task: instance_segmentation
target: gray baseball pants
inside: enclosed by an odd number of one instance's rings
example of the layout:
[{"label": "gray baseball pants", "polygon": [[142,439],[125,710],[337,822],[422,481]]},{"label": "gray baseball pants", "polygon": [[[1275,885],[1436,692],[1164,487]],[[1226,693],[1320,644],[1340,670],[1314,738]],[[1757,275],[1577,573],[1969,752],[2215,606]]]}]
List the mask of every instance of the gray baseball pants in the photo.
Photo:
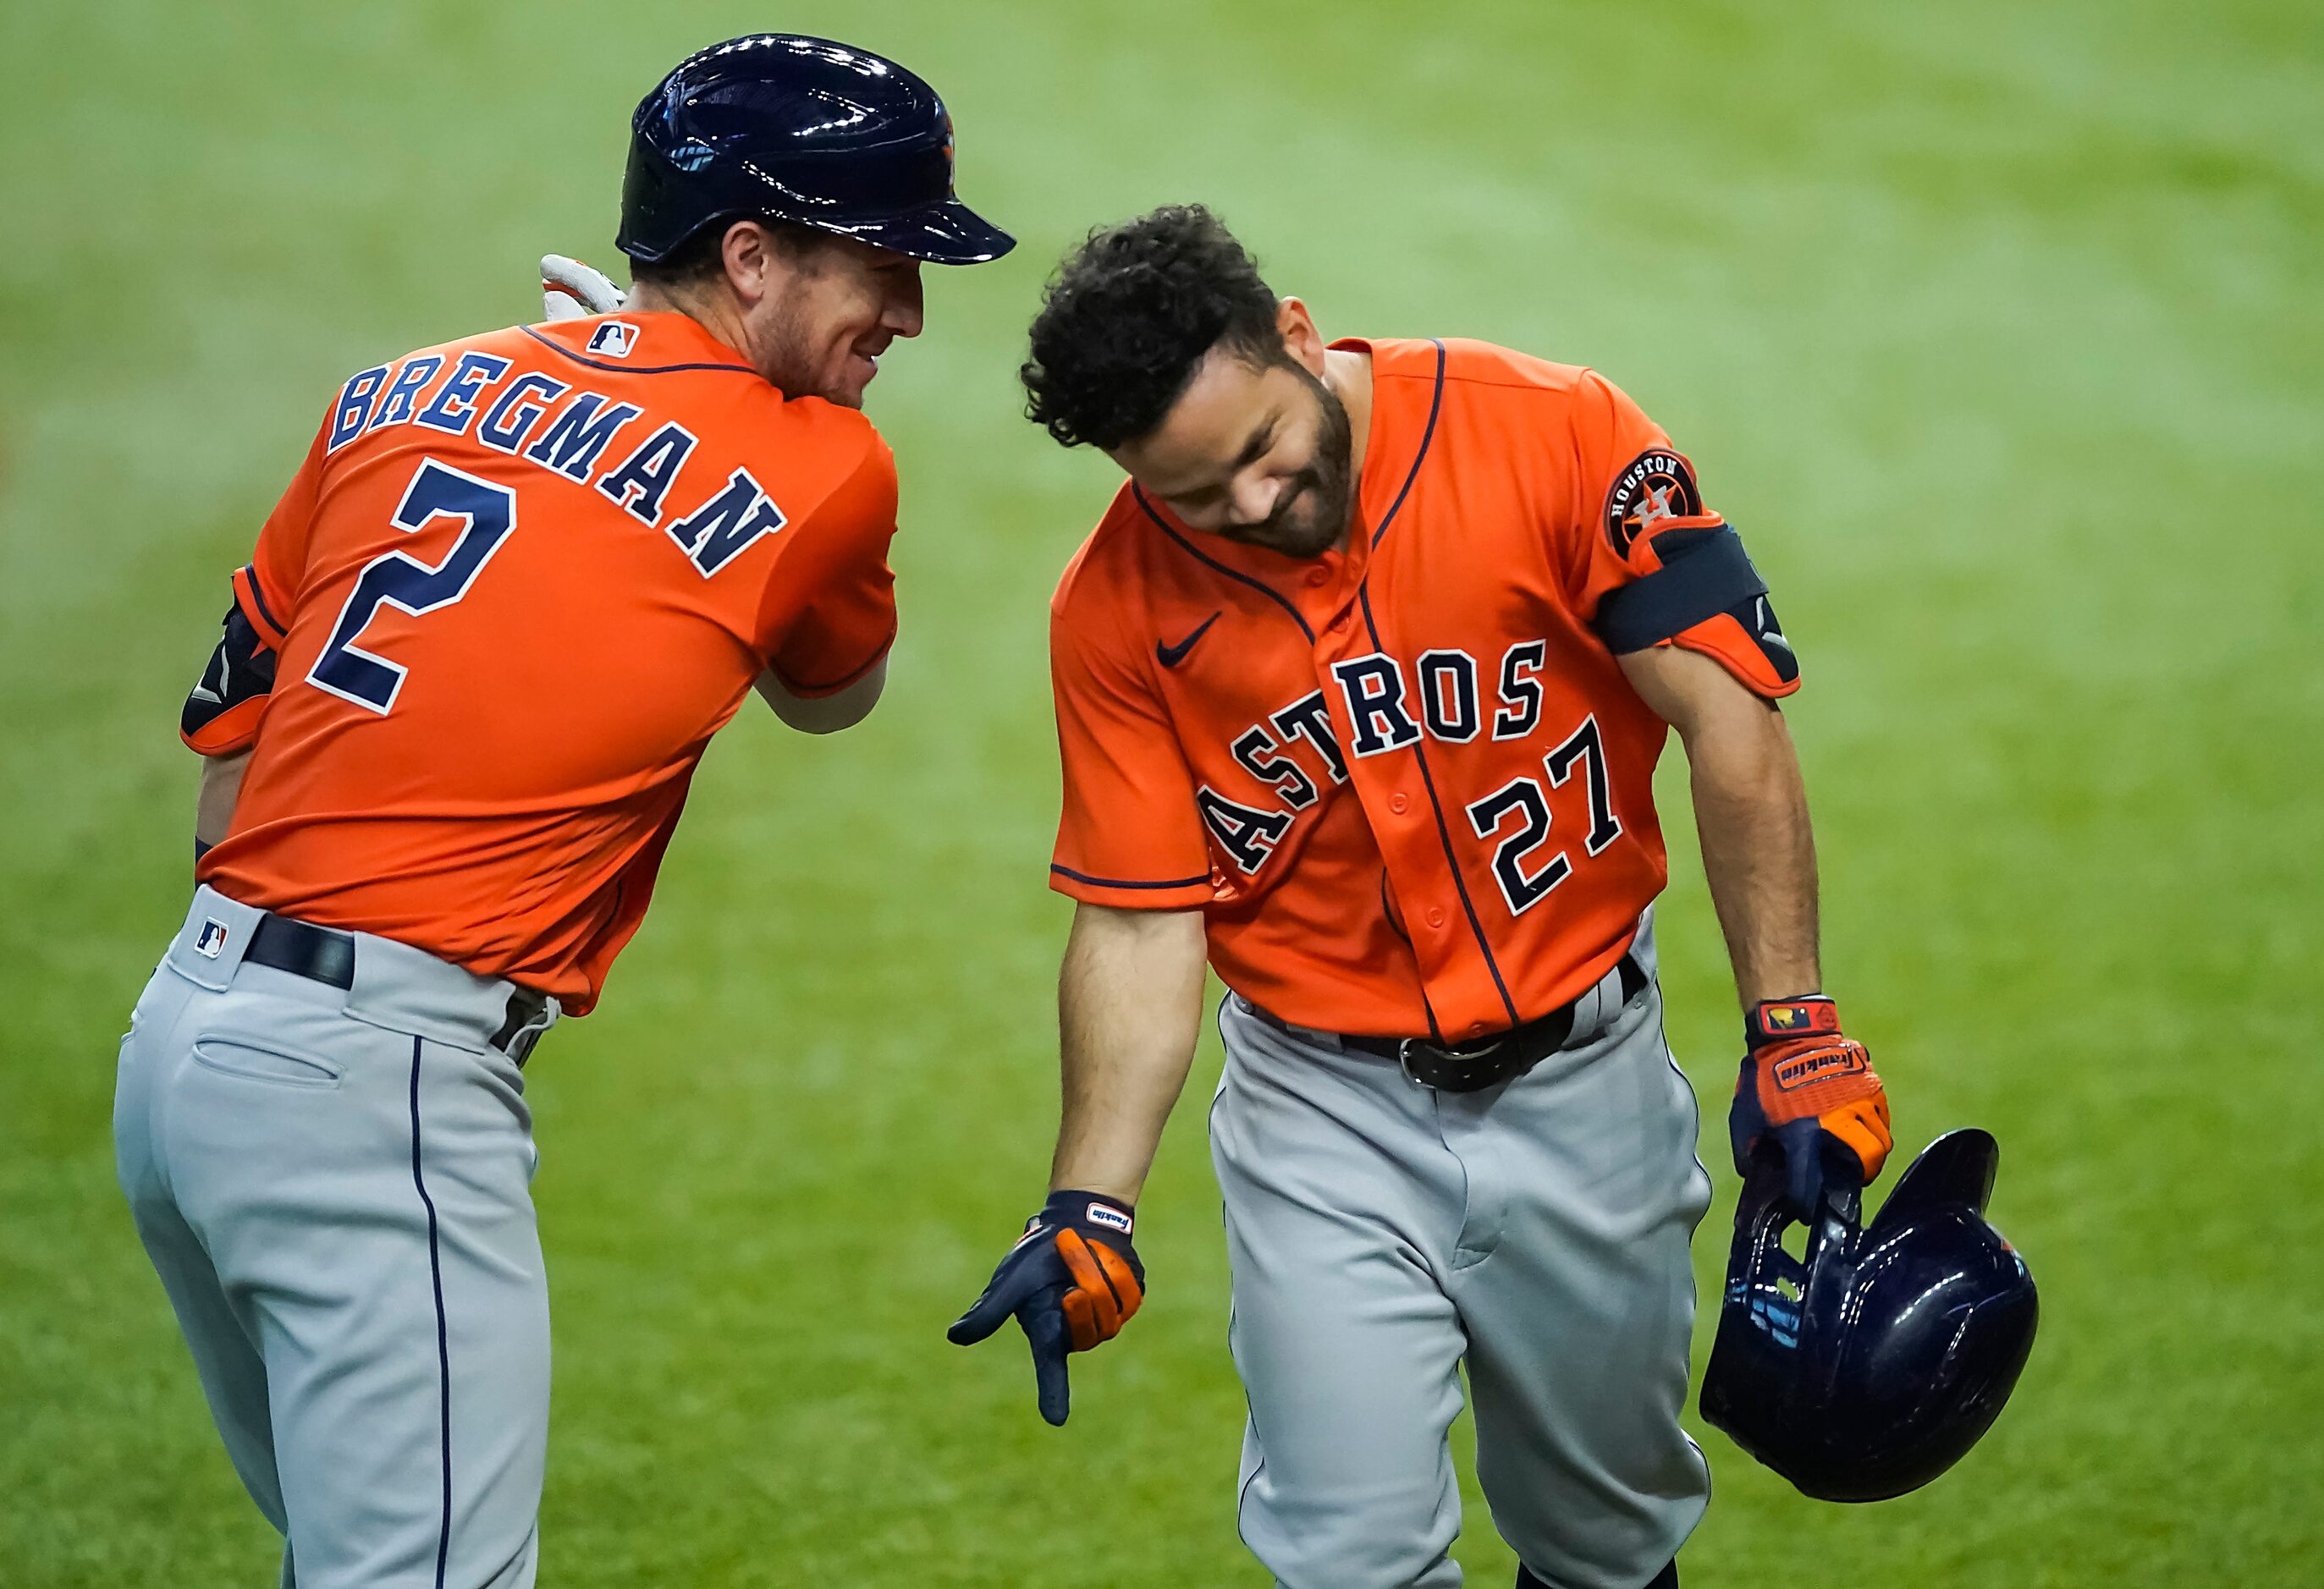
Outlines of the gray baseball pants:
[{"label": "gray baseball pants", "polygon": [[1447,1433],[1462,1404],[1461,1365],[1467,1365],[1481,1483],[1498,1529],[1533,1574],[1554,1589],[1639,1589],[1669,1562],[1706,1507],[1708,1465],[1680,1424],[1695,1300],[1688,1243],[1710,1200],[1711,1180],[1695,1156],[1696,1104],[1665,1046],[1649,923],[1635,946],[1649,985],[1624,1008],[1614,974],[1584,996],[1568,1046],[1515,1079],[1473,1094],[1438,1093],[1327,1034],[1282,1029],[1231,994],[1220,1011],[1227,1060],[1210,1121],[1233,1280],[1231,1347],[1250,1402],[1237,1513],[1241,1538],[1286,1589],[1444,1589],[1462,1581],[1450,1552],[1462,1516]]},{"label": "gray baseball pants", "polygon": [[519,1069],[486,1041],[505,1018],[511,984],[479,978],[409,947],[358,933],[351,990],[242,960],[260,914],[204,887],[139,1002],[121,1052],[115,1123],[117,1168],[141,1236],[172,1304],[227,1451],[251,1496],[286,1539],[280,1583],[303,1589],[517,1589],[532,1585],[550,1389],[546,1281],[529,1189],[536,1161]]}]

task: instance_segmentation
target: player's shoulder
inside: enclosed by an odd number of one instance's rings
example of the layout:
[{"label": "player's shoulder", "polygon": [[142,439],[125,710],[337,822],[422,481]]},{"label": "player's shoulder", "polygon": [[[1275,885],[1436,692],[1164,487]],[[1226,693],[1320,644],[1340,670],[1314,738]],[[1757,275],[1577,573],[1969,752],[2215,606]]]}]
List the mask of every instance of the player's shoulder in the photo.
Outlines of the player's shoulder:
[{"label": "player's shoulder", "polygon": [[1495,393],[1507,393],[1518,401],[1533,397],[1568,401],[1587,390],[1594,373],[1585,367],[1554,361],[1490,342],[1463,338],[1444,338],[1446,383],[1458,384],[1489,400]]},{"label": "player's shoulder", "polygon": [[1370,357],[1374,381],[1408,382],[1432,388],[1441,384],[1557,393],[1570,391],[1590,372],[1581,366],[1560,363],[1499,344],[1475,339],[1448,336],[1418,338],[1349,338],[1332,344],[1338,348],[1362,348]]},{"label": "player's shoulder", "polygon": [[1536,429],[1546,416],[1596,402],[1605,383],[1596,372],[1583,366],[1557,362],[1490,342],[1462,337],[1363,339],[1371,359],[1374,390],[1398,410],[1458,425],[1497,417]]},{"label": "player's shoulder", "polygon": [[1139,572],[1144,560],[1144,542],[1155,527],[1139,500],[1133,482],[1123,481],[1098,523],[1067,562],[1052,598],[1051,611],[1056,618],[1083,617],[1101,626],[1137,598],[1144,587]]}]

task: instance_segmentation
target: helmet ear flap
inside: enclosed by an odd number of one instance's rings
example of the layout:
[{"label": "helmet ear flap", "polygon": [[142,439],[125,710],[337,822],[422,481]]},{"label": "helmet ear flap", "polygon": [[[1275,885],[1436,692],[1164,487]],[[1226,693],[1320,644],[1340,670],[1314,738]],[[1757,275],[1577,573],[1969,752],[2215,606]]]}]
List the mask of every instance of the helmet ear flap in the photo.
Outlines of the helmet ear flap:
[{"label": "helmet ear flap", "polygon": [[1966,1128],[1950,1132],[1931,1142],[1902,1175],[1873,1223],[1876,1230],[1948,1204],[1964,1205],[1981,1217],[1988,1202],[1997,1171],[1998,1148],[1996,1138],[1982,1129]]}]

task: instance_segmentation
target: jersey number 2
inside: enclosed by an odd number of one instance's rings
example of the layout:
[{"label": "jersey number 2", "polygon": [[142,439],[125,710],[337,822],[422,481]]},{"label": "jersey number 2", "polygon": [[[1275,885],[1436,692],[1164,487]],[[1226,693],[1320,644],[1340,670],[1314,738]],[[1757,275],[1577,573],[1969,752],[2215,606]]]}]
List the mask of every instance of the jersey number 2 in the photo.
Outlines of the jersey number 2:
[{"label": "jersey number 2", "polygon": [[406,675],[405,666],[359,648],[357,642],[383,603],[416,617],[460,602],[515,524],[514,491],[429,457],[416,471],[391,522],[407,533],[417,532],[439,517],[462,520],[461,532],[446,557],[432,568],[401,551],[387,553],[364,565],[327,641],[308,674],[309,681],[327,693],[383,715],[392,707]]}]

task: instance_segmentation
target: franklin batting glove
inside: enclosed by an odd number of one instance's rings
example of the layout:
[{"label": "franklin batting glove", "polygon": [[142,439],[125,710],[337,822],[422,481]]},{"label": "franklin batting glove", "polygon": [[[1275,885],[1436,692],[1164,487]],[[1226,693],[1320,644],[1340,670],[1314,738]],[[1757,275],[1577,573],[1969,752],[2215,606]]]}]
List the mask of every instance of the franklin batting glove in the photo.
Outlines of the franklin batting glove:
[{"label": "franklin batting glove", "polygon": [[540,261],[541,284],[545,318],[550,322],[618,312],[626,302],[624,293],[607,276],[582,262],[565,256],[547,253]]},{"label": "franklin batting glove", "polygon": [[1039,1412],[1054,1427],[1065,1424],[1069,1412],[1068,1354],[1091,1349],[1113,1337],[1143,1301],[1144,1269],[1130,1243],[1134,1219],[1130,1208],[1094,1193],[1055,1191],[999,1266],[978,1300],[946,1332],[954,1345],[971,1346],[988,1338],[1013,1314],[1028,1338],[1034,1362]]},{"label": "franklin batting glove", "polygon": [[1785,1162],[1787,1199],[1801,1217],[1812,1218],[1831,1173],[1859,1186],[1877,1179],[1892,1147],[1889,1108],[1881,1079],[1871,1068],[1865,1046],[1841,1035],[1835,1004],[1827,997],[1812,996],[1759,1003],[1746,1016],[1747,1051],[1730,1114],[1731,1145],[1738,1172],[1747,1174],[1755,1154],[1778,1151]]}]

